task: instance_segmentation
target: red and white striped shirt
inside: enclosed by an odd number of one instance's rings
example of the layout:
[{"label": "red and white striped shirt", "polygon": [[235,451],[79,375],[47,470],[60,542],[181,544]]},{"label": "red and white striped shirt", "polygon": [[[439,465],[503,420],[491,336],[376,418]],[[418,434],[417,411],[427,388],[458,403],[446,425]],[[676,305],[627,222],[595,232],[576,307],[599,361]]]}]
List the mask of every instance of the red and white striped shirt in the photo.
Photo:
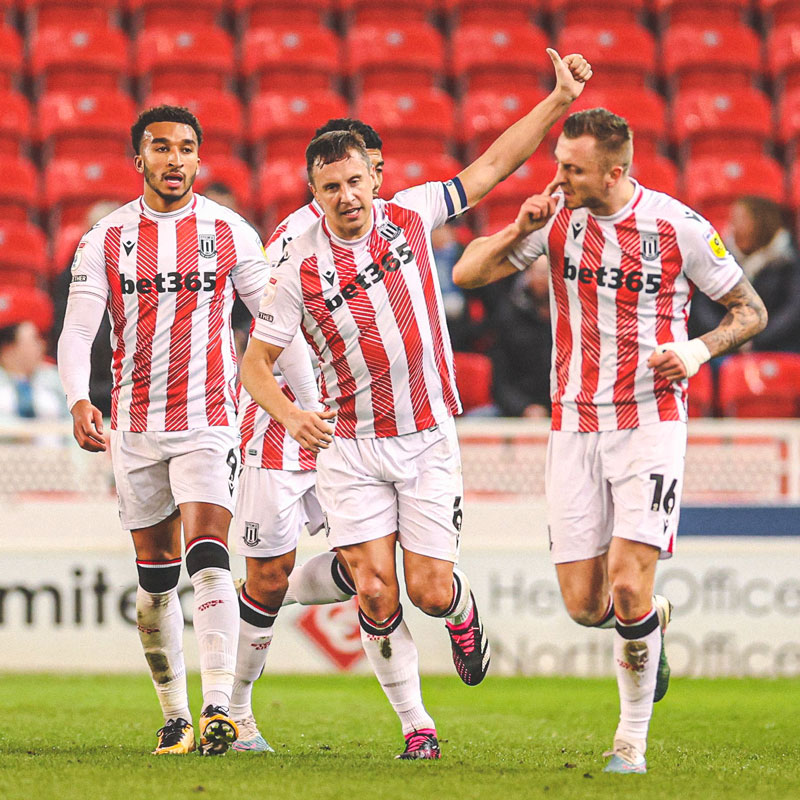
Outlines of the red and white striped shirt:
[{"label": "red and white striped shirt", "polygon": [[[240,385],[239,396],[240,403],[238,420],[242,441],[242,463],[247,466],[292,471],[315,470],[316,462],[314,454],[302,448],[287,432],[284,426],[276,421],[254,401],[244,387]],[[289,214],[276,228],[268,240],[265,250],[269,263],[278,263],[288,242],[305,232],[315,222],[321,218],[323,212],[317,203],[314,201]],[[279,379],[285,394],[294,402],[295,397],[284,380]]]},{"label": "red and white striped shirt", "polygon": [[236,361],[229,319],[235,290],[245,299],[262,293],[270,273],[257,232],[237,213],[197,194],[190,204],[172,213],[157,213],[147,207],[141,197],[100,220],[81,240],[72,269],[71,294],[95,296],[107,302],[112,325],[112,429],[126,431],[178,431],[211,426],[233,426],[236,421]]},{"label": "red and white striped shirt", "polygon": [[452,353],[430,238],[431,231],[467,208],[466,196],[458,178],[444,183],[428,183],[400,192],[391,201],[373,200],[373,227],[359,240],[341,240],[330,231],[323,218],[288,244],[280,262],[275,265],[261,304],[253,336],[283,348],[288,345],[299,325],[321,364],[323,401],[337,413],[335,435],[351,439],[396,436],[429,428],[461,411],[455,380]]},{"label": "red and white striped shirt", "polygon": [[658,343],[686,341],[691,296],[696,286],[712,299],[718,299],[734,286],[744,274],[709,222],[671,196],[644,188],[634,181],[634,195],[625,207],[610,217],[597,217],[584,208],[573,210],[564,208],[561,195],[556,212],[546,226],[525,238],[509,255],[511,262],[520,270],[544,253],[550,260],[550,300],[554,345],[551,373],[552,429],[582,432],[627,429],[663,420],[686,420],[687,382],[668,383],[645,364]]}]

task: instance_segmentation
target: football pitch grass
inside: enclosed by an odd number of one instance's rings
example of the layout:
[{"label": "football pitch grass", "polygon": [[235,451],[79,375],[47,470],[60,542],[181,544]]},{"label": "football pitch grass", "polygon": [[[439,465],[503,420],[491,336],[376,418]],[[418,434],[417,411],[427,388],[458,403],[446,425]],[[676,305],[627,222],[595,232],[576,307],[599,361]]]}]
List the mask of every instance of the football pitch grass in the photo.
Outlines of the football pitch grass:
[{"label": "football pitch grass", "polygon": [[[614,679],[488,678],[481,687],[465,688],[456,677],[428,677],[422,682],[426,704],[436,719],[444,757],[438,762],[400,762],[392,757],[402,749],[398,723],[373,677],[266,676],[255,686],[255,708],[264,734],[276,749],[276,754],[229,753],[217,758],[149,756],[160,721],[153,687],[146,676],[0,675],[0,798],[7,800],[173,800],[177,798],[299,800],[379,800],[397,798],[448,800],[547,798],[713,799],[764,798],[787,800],[800,797],[800,680],[674,680],[667,697],[656,707],[648,756],[648,775],[603,775],[603,752],[610,745],[618,714]],[[197,705],[199,681],[195,675],[189,684]]]}]

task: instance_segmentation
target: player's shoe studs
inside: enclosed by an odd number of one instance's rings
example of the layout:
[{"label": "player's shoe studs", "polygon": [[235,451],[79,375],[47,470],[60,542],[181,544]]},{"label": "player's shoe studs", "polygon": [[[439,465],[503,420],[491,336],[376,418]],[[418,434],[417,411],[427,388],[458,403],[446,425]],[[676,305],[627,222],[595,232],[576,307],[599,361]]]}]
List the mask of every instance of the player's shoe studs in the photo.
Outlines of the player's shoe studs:
[{"label": "player's shoe studs", "polygon": [[238,737],[231,746],[232,749],[239,752],[274,752],[273,748],[268,743],[258,729],[254,717],[251,715],[240,720],[236,720],[235,723],[238,729]]},{"label": "player's shoe studs", "polygon": [[457,673],[466,685],[477,685],[483,680],[488,670],[490,662],[490,646],[477,610],[474,598],[471,593],[472,605],[472,611],[469,619],[461,625],[456,625],[446,622],[446,626],[451,640],[452,656]]},{"label": "player's shoe studs", "polygon": [[440,759],[441,753],[435,729],[422,729],[406,735],[406,746],[404,752],[395,756],[396,759],[404,760],[421,759]]},{"label": "player's shoe studs", "polygon": [[152,755],[171,754],[181,755],[190,753],[195,750],[195,738],[192,724],[180,716],[176,719],[169,719],[164,726],[157,731],[158,744]]},{"label": "player's shoe studs", "polygon": [[647,767],[645,758],[643,754],[635,745],[616,738],[614,744],[614,749],[603,754],[605,758],[611,756],[603,771],[608,773],[631,774],[643,774],[647,772]]},{"label": "player's shoe studs", "polygon": [[673,607],[671,603],[666,597],[659,595],[654,595],[654,602],[659,622],[661,634],[661,650],[658,667],[654,695],[654,703],[660,701],[664,696],[668,690],[671,672],[666,653],[664,642],[664,634],[671,619]]},{"label": "player's shoe studs", "polygon": [[225,753],[238,736],[238,729],[235,722],[231,719],[227,707],[209,705],[201,712],[200,725],[201,736],[199,750],[202,755],[220,755]]}]

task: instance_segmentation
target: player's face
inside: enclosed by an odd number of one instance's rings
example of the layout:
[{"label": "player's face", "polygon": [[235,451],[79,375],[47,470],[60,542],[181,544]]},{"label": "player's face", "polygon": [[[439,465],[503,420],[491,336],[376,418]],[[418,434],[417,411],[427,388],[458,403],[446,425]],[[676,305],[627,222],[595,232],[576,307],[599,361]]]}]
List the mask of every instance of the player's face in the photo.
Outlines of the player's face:
[{"label": "player's face", "polygon": [[351,151],[351,155],[345,159],[314,168],[310,185],[315,198],[324,210],[327,221],[333,233],[344,239],[355,239],[367,233],[372,221],[372,202],[375,183],[374,168],[366,163],[356,151]]},{"label": "player's face", "polygon": [[368,153],[374,169],[375,179],[375,184],[373,190],[373,196],[378,198],[383,181],[384,158],[380,149],[376,149],[368,148],[366,152]]},{"label": "player's face", "polygon": [[186,204],[191,200],[191,191],[200,163],[197,138],[194,129],[188,124],[169,122],[157,122],[150,125],[145,129],[140,148],[140,154],[135,161],[137,170],[143,173],[145,181],[145,200],[156,210],[176,209]]},{"label": "player's face", "polygon": [[555,150],[558,186],[564,194],[566,208],[573,209],[585,207],[600,214],[608,204],[611,186],[615,183],[606,168],[607,161],[603,154],[598,152],[596,140],[590,136],[582,136],[572,140],[560,135]]}]

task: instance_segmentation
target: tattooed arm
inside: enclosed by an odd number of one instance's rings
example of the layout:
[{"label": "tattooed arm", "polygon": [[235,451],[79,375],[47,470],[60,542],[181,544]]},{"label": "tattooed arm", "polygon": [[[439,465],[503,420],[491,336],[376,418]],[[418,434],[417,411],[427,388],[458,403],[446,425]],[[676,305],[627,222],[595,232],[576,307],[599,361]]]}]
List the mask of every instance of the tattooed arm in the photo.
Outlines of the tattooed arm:
[{"label": "tattooed arm", "polygon": [[735,286],[716,301],[726,307],[727,312],[717,327],[696,339],[685,342],[676,342],[660,345],[648,360],[648,365],[668,381],[680,381],[695,374],[701,364],[711,358],[729,353],[742,345],[763,330],[767,323],[767,312],[763,302],[746,277],[742,276]]},{"label": "tattooed arm", "polygon": [[763,330],[767,323],[767,311],[763,302],[747,278],[743,276],[734,287],[717,301],[727,309],[727,313],[716,328],[699,337],[707,346],[711,357],[727,354],[745,343]]}]

